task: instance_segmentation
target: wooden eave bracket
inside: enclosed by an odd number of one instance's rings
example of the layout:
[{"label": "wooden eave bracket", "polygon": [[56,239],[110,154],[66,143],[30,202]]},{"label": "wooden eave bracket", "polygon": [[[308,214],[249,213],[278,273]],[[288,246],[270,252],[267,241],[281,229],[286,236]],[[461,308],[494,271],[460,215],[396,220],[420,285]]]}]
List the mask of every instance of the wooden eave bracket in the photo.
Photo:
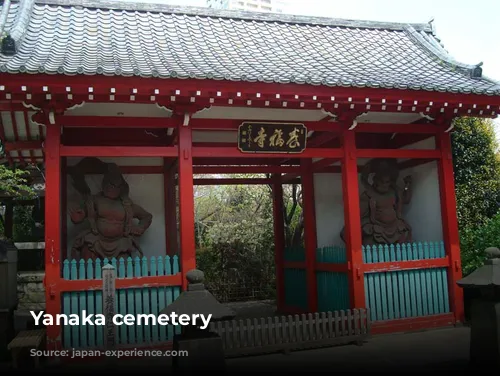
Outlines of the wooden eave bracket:
[{"label": "wooden eave bracket", "polygon": [[333,104],[330,104],[321,108],[322,112],[330,116],[335,118],[338,122],[347,127],[347,129],[351,131],[355,129],[358,126],[357,117],[367,112],[365,111],[358,111],[351,109],[346,105],[341,105],[335,108]]},{"label": "wooden eave bracket", "polygon": [[30,102],[29,103],[23,102],[23,104],[26,108],[35,110],[36,111],[31,117],[31,121],[36,124],[43,126],[50,124],[52,125],[56,124],[56,115],[64,115],[65,112],[81,107],[85,105],[85,101],[79,102],[65,101],[63,102],[51,100],[38,103],[34,103]]},{"label": "wooden eave bracket", "polygon": [[436,125],[440,126],[441,127],[448,127],[443,132],[447,133],[451,132],[454,128],[454,121],[455,116],[445,115],[441,115],[443,116],[436,116],[435,121]]}]

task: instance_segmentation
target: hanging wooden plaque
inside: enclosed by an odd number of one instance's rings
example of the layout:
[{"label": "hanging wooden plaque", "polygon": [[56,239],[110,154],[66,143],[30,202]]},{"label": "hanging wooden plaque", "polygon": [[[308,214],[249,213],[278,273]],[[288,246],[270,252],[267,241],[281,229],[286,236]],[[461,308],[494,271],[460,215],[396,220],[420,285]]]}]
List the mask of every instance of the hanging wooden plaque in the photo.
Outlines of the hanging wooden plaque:
[{"label": "hanging wooden plaque", "polygon": [[238,147],[241,152],[250,153],[300,153],[304,151],[306,147],[307,135],[307,129],[304,124],[298,123],[255,122],[244,122],[239,126],[238,133]]}]

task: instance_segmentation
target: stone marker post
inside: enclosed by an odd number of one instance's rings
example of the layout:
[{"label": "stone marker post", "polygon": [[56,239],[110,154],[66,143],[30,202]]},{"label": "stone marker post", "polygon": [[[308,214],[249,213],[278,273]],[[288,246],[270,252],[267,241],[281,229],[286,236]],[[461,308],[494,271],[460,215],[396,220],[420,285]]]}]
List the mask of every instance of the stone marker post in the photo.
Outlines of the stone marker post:
[{"label": "stone marker post", "polygon": [[480,297],[472,302],[471,313],[470,352],[470,361],[472,366],[481,368],[484,367],[498,370],[500,366],[500,249],[491,247],[486,249],[488,259],[485,264],[474,271],[474,272],[457,282],[458,285],[464,288],[475,288],[480,290]]},{"label": "stone marker post", "polygon": [[113,265],[107,264],[102,269],[103,290],[102,294],[103,302],[103,312],[105,319],[104,346],[106,350],[111,350],[115,349],[116,343],[116,328],[113,322],[113,318],[115,314],[115,301],[116,297],[115,280],[115,269]]},{"label": "stone marker post", "polygon": [[[175,334],[173,342],[173,350],[180,351],[187,351],[188,356],[178,356],[173,358],[173,367],[174,371],[225,371],[225,356],[222,344],[222,339],[217,333],[210,331],[210,327],[203,330],[199,328],[199,324],[195,324],[194,326],[182,327],[181,334]],[[161,310],[160,314],[164,314],[169,315],[174,312],[177,315],[187,314],[188,315],[201,314],[206,317],[211,314],[211,322],[221,320],[234,318],[235,314],[232,310],[217,301],[213,295],[205,289],[204,282],[204,273],[196,268],[185,273],[188,284],[187,291],[182,292],[180,295],[173,303]]]}]

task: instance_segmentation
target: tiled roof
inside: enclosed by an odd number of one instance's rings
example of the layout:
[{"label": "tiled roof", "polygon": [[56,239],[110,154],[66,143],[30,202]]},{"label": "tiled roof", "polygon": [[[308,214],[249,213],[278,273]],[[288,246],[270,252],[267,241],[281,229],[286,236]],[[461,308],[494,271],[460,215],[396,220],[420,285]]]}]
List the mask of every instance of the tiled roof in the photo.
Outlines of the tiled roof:
[{"label": "tiled roof", "polygon": [[398,24],[342,20],[285,15],[215,10],[207,8],[171,7],[154,4],[110,3],[106,1],[24,0],[8,5],[5,0],[0,17],[0,28],[15,40],[17,52],[12,56],[0,55],[0,71],[14,73],[20,72],[77,75],[108,75],[226,80],[310,84],[315,85],[395,88],[500,95],[500,84],[481,76],[481,65],[466,65],[454,61],[442,47],[430,24]]}]

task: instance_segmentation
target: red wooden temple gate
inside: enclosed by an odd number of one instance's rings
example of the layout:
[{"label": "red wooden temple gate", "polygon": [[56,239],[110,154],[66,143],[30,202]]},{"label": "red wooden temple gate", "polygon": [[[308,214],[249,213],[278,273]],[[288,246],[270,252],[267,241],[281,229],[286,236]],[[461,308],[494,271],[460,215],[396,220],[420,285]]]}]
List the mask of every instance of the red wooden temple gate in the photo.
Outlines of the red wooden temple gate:
[{"label": "red wooden temple gate", "polygon": [[[174,256],[179,248],[179,272],[125,275],[117,280],[118,289],[185,287],[184,273],[195,267],[193,184],[273,184],[278,308],[283,311],[318,311],[318,272],[344,273],[347,277],[349,307],[367,307],[367,277],[368,273],[439,268],[445,270],[449,307],[444,313],[380,321],[380,331],[450,324],[463,320],[463,295],[455,283],[461,276],[459,238],[457,225],[450,135],[454,118],[461,116],[496,117],[500,104],[499,85],[481,76],[481,67],[455,63],[436,42],[432,25],[405,25],[363,22],[351,24],[345,21],[198,9],[113,4],[78,7],[59,0],[13,2],[8,12],[0,62],[0,108],[2,115],[1,137],[8,162],[21,165],[44,160],[46,187],[46,313],[63,313],[66,293],[98,291],[101,282],[96,278],[64,276],[66,194],[61,188],[65,186],[67,158],[104,157],[162,158],[163,165],[121,166],[129,174],[163,174],[167,255]],[[433,162],[438,170],[444,253],[430,258],[406,257],[368,262],[361,236],[358,172],[358,159],[397,158],[403,169]],[[345,263],[318,262],[317,220],[314,176],[324,173],[340,173],[345,227]],[[244,153],[237,148],[235,133],[243,121],[266,121],[303,124],[309,131],[306,150],[296,154]],[[282,185],[293,181],[302,183],[305,224],[304,261],[286,261],[282,217]],[[285,302],[285,274],[287,269],[305,270],[306,305],[299,309]],[[193,174],[271,173],[272,179],[227,180],[193,179]],[[49,347],[61,347],[63,334],[61,326],[48,327]],[[178,246],[174,211],[167,206],[175,201],[174,181],[176,173],[180,214]],[[435,140],[434,148],[408,147],[426,138]],[[200,141],[201,134],[214,136],[210,141]],[[159,107],[168,110],[161,115],[153,114]]]}]

